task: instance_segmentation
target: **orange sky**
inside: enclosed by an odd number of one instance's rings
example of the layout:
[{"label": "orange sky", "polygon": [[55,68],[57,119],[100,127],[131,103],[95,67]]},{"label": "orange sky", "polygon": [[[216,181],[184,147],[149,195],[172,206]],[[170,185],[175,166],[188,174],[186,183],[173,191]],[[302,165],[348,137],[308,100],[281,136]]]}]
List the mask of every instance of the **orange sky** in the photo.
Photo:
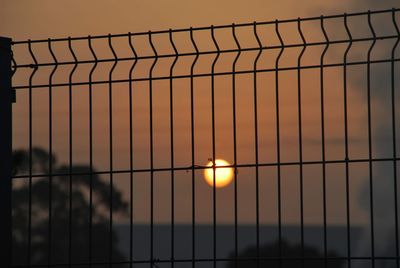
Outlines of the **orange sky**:
[{"label": "orange sky", "polygon": [[[12,37],[17,40],[26,39],[132,32],[182,27],[224,24],[308,16],[365,10],[369,8],[385,8],[394,6],[397,1],[381,1],[376,5],[360,1],[314,1],[246,1],[203,1],[198,3],[186,1],[172,1],[148,2],[118,1],[118,4],[107,1],[97,1],[94,6],[91,1],[68,1],[61,4],[54,1],[32,0],[13,1],[5,0],[0,13],[0,35]],[[326,121],[327,159],[343,159],[343,70],[339,68],[326,69]],[[319,160],[321,148],[320,142],[319,69],[302,71],[304,160]],[[282,161],[298,161],[297,126],[297,71],[280,72],[281,106],[281,137]],[[263,73],[258,76],[258,89],[260,162],[276,162],[274,73]],[[238,109],[237,113],[238,143],[238,163],[254,163],[252,74],[237,76]],[[217,156],[233,162],[232,129],[231,76],[222,76],[215,79],[216,92]],[[154,82],[154,123],[155,167],[169,167],[169,80],[159,82]],[[190,166],[190,135],[188,79],[174,80],[175,108],[175,166]],[[205,166],[208,158],[212,157],[210,118],[210,78],[196,78],[196,164]],[[148,103],[148,82],[134,83],[135,154],[135,168],[147,168],[149,164]],[[128,164],[128,114],[127,83],[113,86],[114,94],[114,142],[115,158],[114,169],[125,169]],[[350,84],[349,88],[350,118],[350,153],[352,158],[366,158],[366,114],[365,95],[357,89],[365,88],[365,84]],[[108,168],[108,129],[108,85],[94,86],[96,92],[94,96],[95,166],[100,170]],[[87,87],[75,87],[74,110],[74,134],[75,138],[74,150],[76,162],[87,163],[87,101]],[[304,169],[305,175],[305,223],[318,224],[322,222],[321,166],[309,166]],[[345,224],[345,214],[343,164],[328,167],[328,207],[330,224]],[[68,119],[67,87],[62,87],[55,93],[54,128],[55,150],[62,162],[67,159]],[[299,223],[299,183],[297,167],[282,168],[284,223]],[[260,168],[260,178],[262,223],[276,223],[276,168]],[[254,222],[255,212],[254,198],[255,190],[254,169],[239,170],[239,221],[247,223]],[[37,89],[34,98],[34,129],[35,144],[47,148],[48,93],[46,89]],[[176,216],[178,222],[190,222],[191,217],[190,172],[176,172]],[[170,212],[169,173],[163,173],[155,175],[156,221],[169,222]],[[15,147],[27,147],[27,93],[20,91],[14,111],[18,118],[14,120]],[[198,171],[197,175],[197,217],[200,222],[210,222],[212,218],[212,190],[202,179],[202,172]],[[140,222],[147,222],[149,214],[149,174],[136,176],[135,200],[137,205],[135,219]],[[233,185],[218,191],[218,222],[233,222]],[[354,165],[351,189],[359,189],[365,179],[367,169],[362,165]],[[352,201],[354,222],[364,223],[368,216],[359,207],[358,192],[354,190]],[[299,49],[286,53],[282,63],[294,66],[296,62]],[[119,181],[116,185],[127,195],[128,176],[118,175]],[[304,63],[318,62],[320,50],[316,50],[305,56]],[[275,54],[265,54],[260,62],[265,69],[269,67]],[[356,77],[365,75],[365,66],[348,70]],[[244,69],[252,63],[253,56],[247,55],[239,66]],[[209,69],[211,57],[204,57],[205,63],[198,68],[200,72]],[[49,70],[44,70],[35,81],[46,83]],[[98,79],[107,77],[109,65],[98,70]],[[337,62],[342,59],[339,49],[327,58]],[[170,62],[156,69],[159,75],[167,73]],[[231,67],[232,57],[217,67],[221,70]],[[58,72],[58,81],[64,81],[69,68]],[[126,64],[115,74],[126,78],[127,70]],[[77,75],[77,79],[87,79],[87,69],[82,68],[82,73]],[[149,66],[138,67],[138,74],[146,75]],[[189,71],[183,61],[175,71]],[[105,51],[104,44],[98,44],[100,53]],[[228,40],[222,32],[220,40]],[[288,40],[296,38],[288,34]],[[248,41],[244,35],[243,44]],[[60,51],[60,57],[67,53]]]},{"label": "orange sky", "polygon": [[250,0],[246,1],[234,0],[224,0],[186,1],[182,0],[160,1],[141,1],[121,0],[117,2],[113,2],[106,0],[87,0],[83,2],[79,0],[64,1],[42,0],[21,0],[17,1],[9,0],[2,0],[0,12],[0,35],[19,39],[73,36],[79,35],[133,32],[183,27],[238,23],[243,22],[261,21],[293,17],[347,12],[371,9],[381,9],[399,6],[398,1],[394,0],[375,1],[355,0],[348,1],[326,0],[322,1],[308,0],[299,1],[295,0],[282,0],[278,1],[262,0]]}]

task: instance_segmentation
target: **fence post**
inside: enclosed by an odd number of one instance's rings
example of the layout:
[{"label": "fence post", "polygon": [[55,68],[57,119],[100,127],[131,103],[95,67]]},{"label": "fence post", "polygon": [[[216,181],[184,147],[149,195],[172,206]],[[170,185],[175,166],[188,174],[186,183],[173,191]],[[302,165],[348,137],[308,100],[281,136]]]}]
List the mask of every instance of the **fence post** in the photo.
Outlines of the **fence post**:
[{"label": "fence post", "polygon": [[11,191],[12,187],[11,183],[12,169],[12,99],[11,76],[11,39],[0,37],[0,253],[1,267],[10,267],[12,258],[11,253],[12,242],[11,213]]}]

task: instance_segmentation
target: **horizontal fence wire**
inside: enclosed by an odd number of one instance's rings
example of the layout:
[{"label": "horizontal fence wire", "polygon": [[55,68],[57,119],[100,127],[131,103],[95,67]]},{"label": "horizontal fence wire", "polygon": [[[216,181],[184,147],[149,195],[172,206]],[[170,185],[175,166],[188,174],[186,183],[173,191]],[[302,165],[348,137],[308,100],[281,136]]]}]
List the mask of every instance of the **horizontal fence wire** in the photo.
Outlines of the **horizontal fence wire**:
[{"label": "horizontal fence wire", "polygon": [[[202,259],[159,259],[139,260],[135,260],[131,262],[122,261],[110,262],[98,262],[84,263],[86,262],[69,264],[64,263],[54,264],[50,265],[53,267],[76,266],[102,265],[112,264],[120,265],[132,263],[139,264],[146,264],[150,263],[154,264],[173,263],[171,262],[182,263],[188,263],[192,262],[203,263],[208,263],[216,261],[219,262],[225,262],[233,260],[229,258],[211,258],[207,259],[206,258]],[[348,258],[344,257],[326,257],[314,257],[282,258],[276,257],[266,258],[262,257],[258,258],[239,258],[234,261],[241,262],[257,261],[274,262],[282,260],[289,261],[300,261],[304,260],[313,261],[322,261],[326,260],[330,261],[339,260],[370,260],[370,257],[352,257]],[[398,257],[376,257],[377,260],[394,260],[398,259]],[[43,267],[43,265],[31,265],[31,267]],[[24,267],[21,265],[15,265],[12,267]]]},{"label": "horizontal fence wire", "polygon": [[[14,125],[13,222],[13,267],[202,267],[287,267],[292,261],[298,267],[360,267],[365,264],[375,267],[399,267],[398,197],[397,170],[400,160],[397,154],[398,119],[399,8],[384,10],[283,20],[120,34],[13,41],[13,88],[16,92],[13,116]],[[331,250],[335,227],[344,233],[338,254]],[[229,170],[231,183],[225,188],[218,186],[220,170]],[[298,231],[295,239],[288,244],[287,218],[291,218]],[[313,197],[314,220],[320,229],[312,229],[308,212]],[[329,213],[341,206],[340,224],[333,222]],[[231,233],[221,241],[220,234],[224,224],[232,225]],[[307,238],[311,232],[319,237],[319,245],[311,247]],[[228,155],[229,163],[218,165],[220,155]],[[202,230],[206,226],[211,238],[205,244]],[[388,145],[375,145],[377,132]],[[207,171],[211,178],[207,184],[201,182],[201,172],[207,181]],[[243,234],[243,226],[250,226],[253,231]],[[264,232],[268,226],[274,230],[270,237]],[[224,247],[231,252],[221,256]],[[382,239],[389,245],[382,250]],[[184,227],[191,231],[182,235]],[[251,245],[247,237],[255,237]],[[285,206],[292,206],[289,214]]]},{"label": "horizontal fence wire", "polygon": [[[400,161],[399,157],[395,158],[377,158],[367,159],[369,158],[361,159],[335,160],[315,161],[290,162],[281,162],[249,164],[223,165],[228,168],[234,168],[234,169],[250,167],[266,167],[289,166],[311,165],[332,164],[361,163],[377,162]],[[79,175],[101,174],[118,173],[137,173],[154,172],[177,171],[202,170],[208,169],[211,167],[207,166],[193,165],[195,166],[186,166],[170,168],[170,167],[163,168],[143,169],[110,170],[104,171],[78,172],[53,173],[49,173],[33,174],[29,177],[65,176],[72,175],[74,176]],[[22,174],[18,175],[14,175],[13,178],[26,178],[29,176],[26,174]]]}]

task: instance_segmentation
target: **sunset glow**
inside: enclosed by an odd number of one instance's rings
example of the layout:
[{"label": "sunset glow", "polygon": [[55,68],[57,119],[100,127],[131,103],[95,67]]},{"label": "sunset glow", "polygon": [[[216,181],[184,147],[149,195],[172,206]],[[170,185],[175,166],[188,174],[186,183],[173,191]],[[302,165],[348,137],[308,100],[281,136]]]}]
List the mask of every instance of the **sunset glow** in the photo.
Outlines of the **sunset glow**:
[{"label": "sunset glow", "polygon": [[[215,162],[216,169],[215,170],[216,177],[215,180],[216,185],[214,185],[218,188],[221,188],[226,186],[232,181],[234,172],[232,167],[224,167],[230,165],[230,163],[222,159],[216,159]],[[213,187],[214,183],[214,173],[213,168],[207,168],[209,169],[205,169],[204,174],[205,179],[208,184],[212,187]],[[208,166],[212,167],[214,162],[210,161],[209,161],[207,165]]]}]

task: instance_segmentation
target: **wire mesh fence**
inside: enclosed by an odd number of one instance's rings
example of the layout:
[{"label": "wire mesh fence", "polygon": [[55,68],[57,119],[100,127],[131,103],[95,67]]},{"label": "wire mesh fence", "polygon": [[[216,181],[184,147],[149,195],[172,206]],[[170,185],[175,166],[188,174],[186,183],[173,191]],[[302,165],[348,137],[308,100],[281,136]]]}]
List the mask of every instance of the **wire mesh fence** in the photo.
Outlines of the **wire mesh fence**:
[{"label": "wire mesh fence", "polygon": [[[12,89],[15,93],[12,115],[12,175],[12,247],[12,267],[385,267],[399,267],[398,204],[398,146],[399,58],[398,46],[400,39],[398,9],[275,21],[97,36],[74,37],[12,42]],[[2,142],[2,157],[10,162],[11,137]],[[11,113],[9,108],[1,118],[5,130]],[[2,100],[11,105],[11,94]],[[7,168],[3,167],[2,180],[7,177]]]}]

